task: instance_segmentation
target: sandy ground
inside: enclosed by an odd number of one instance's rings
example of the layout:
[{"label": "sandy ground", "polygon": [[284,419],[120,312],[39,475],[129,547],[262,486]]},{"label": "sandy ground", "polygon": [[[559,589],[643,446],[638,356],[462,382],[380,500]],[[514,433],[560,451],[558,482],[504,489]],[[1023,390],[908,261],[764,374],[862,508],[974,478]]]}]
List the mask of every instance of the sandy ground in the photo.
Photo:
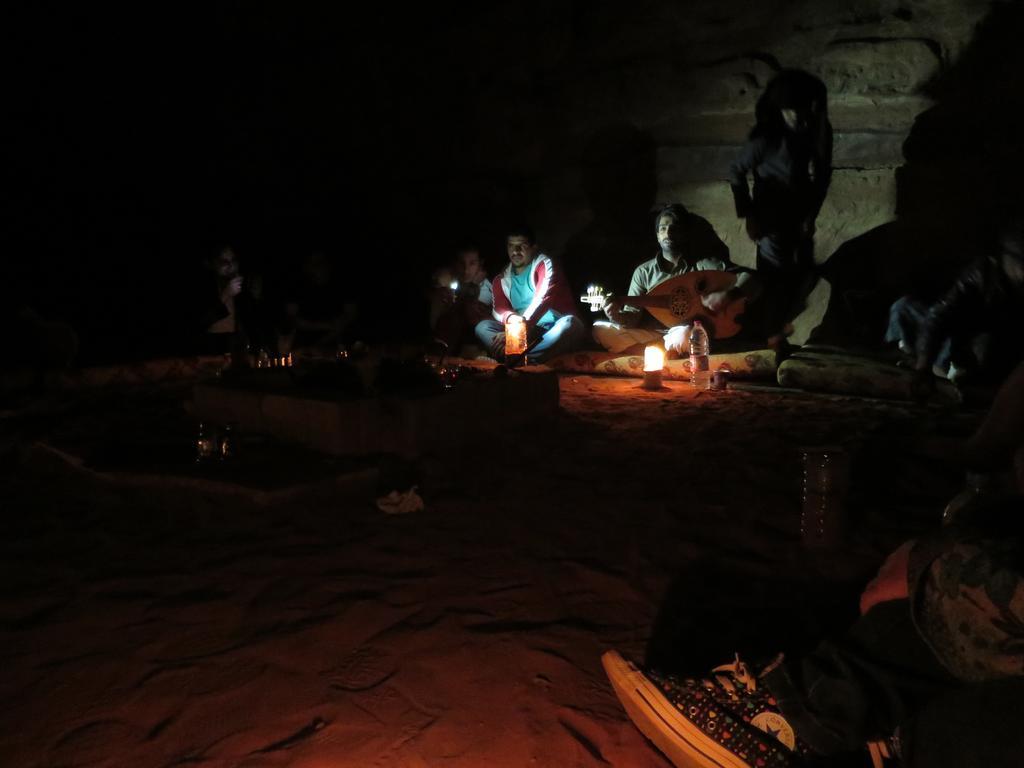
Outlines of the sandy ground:
[{"label": "sandy ground", "polygon": [[[781,649],[794,653],[851,619],[857,589],[889,550],[914,531],[935,522],[944,502],[958,487],[958,474],[941,458],[943,442],[971,421],[901,405],[756,392],[695,393],[679,383],[659,394],[640,391],[635,380],[564,377],[560,419],[434,464],[423,484],[428,510],[401,518],[380,515],[362,486],[298,497],[246,497],[199,484],[183,497],[156,484],[134,489],[25,449],[30,443],[90,430],[95,444],[100,422],[132,422],[136,412],[179,425],[187,421],[180,391],[159,392],[5,416],[7,468],[2,477],[2,579],[0,583],[1,755],[5,766],[667,766],[625,718],[600,669],[600,654],[611,647],[670,669],[700,671],[741,651],[753,657]],[[800,445],[846,444],[856,460],[847,502],[855,530],[841,552],[816,554],[799,546]]]}]

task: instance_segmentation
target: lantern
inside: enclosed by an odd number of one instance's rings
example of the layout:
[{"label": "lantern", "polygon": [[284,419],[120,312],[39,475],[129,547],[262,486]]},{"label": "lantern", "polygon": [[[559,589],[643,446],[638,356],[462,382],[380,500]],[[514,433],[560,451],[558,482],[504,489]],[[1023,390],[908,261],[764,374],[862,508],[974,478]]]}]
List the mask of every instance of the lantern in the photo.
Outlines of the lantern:
[{"label": "lantern", "polygon": [[527,348],[527,330],[524,318],[518,315],[510,315],[506,321],[505,328],[505,356],[525,355]]},{"label": "lantern", "polygon": [[659,347],[654,345],[645,347],[644,358],[644,370],[643,389],[656,390],[662,388],[662,373],[664,366],[664,351]]}]

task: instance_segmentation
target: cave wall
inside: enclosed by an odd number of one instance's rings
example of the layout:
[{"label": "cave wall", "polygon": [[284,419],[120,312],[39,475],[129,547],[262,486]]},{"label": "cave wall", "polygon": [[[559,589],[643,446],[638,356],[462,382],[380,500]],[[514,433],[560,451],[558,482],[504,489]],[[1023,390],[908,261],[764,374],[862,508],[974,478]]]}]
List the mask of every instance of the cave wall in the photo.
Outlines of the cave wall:
[{"label": "cave wall", "polygon": [[[709,221],[740,264],[753,264],[754,250],[735,215],[725,170],[752,126],[755,101],[769,79],[782,67],[803,68],[819,76],[829,88],[829,114],[835,130],[834,179],[818,222],[816,260],[826,262],[838,248],[896,218],[898,170],[905,165],[904,146],[917,118],[936,105],[933,84],[955,65],[996,3],[984,0],[800,0],[752,3],[729,0],[619,3],[600,1],[587,3],[528,3],[484,9],[454,32],[471,66],[461,72],[474,96],[461,140],[465,168],[444,182],[451,205],[512,206],[518,200],[539,231],[545,249],[557,255],[572,254],[578,272],[587,252],[604,250],[621,256],[623,284],[634,264],[651,255],[655,247],[649,211],[656,203],[680,201]],[[829,298],[829,283],[820,282],[798,324],[798,341],[819,323]]]}]

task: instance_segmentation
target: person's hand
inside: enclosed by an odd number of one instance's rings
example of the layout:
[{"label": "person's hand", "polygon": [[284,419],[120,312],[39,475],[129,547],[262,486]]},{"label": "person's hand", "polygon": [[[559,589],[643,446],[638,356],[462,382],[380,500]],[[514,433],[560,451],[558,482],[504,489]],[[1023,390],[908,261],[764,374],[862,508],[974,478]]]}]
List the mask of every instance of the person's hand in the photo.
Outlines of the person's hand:
[{"label": "person's hand", "polygon": [[703,295],[701,298],[702,305],[711,312],[717,312],[727,305],[731,298],[728,290],[724,290]]},{"label": "person's hand", "polygon": [[609,320],[613,322],[618,322],[624,305],[622,299],[612,296],[607,296],[604,301],[602,308]]},{"label": "person's hand", "polygon": [[904,599],[909,596],[908,578],[909,560],[909,555],[915,541],[906,542],[888,556],[875,577],[869,582],[860,598],[860,611],[862,615],[867,613],[871,608],[880,603],[893,600]]},{"label": "person's hand", "polygon": [[762,238],[764,234],[759,222],[757,220],[753,215],[748,215],[745,219],[745,226],[748,236],[751,240],[756,242]]},{"label": "person's hand", "polygon": [[230,299],[236,296],[241,292],[243,279],[241,276],[236,276],[229,281],[222,291],[221,296],[222,301],[226,302]]}]

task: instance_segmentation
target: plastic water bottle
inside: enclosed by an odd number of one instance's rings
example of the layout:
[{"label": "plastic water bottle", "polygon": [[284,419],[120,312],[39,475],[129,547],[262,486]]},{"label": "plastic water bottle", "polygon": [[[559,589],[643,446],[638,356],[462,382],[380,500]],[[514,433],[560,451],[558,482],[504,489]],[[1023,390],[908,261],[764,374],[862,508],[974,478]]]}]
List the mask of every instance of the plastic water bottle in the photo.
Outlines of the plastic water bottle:
[{"label": "plastic water bottle", "polygon": [[709,343],[708,334],[699,321],[694,321],[690,334],[690,354],[691,384],[698,389],[711,389],[711,374],[709,362]]}]

